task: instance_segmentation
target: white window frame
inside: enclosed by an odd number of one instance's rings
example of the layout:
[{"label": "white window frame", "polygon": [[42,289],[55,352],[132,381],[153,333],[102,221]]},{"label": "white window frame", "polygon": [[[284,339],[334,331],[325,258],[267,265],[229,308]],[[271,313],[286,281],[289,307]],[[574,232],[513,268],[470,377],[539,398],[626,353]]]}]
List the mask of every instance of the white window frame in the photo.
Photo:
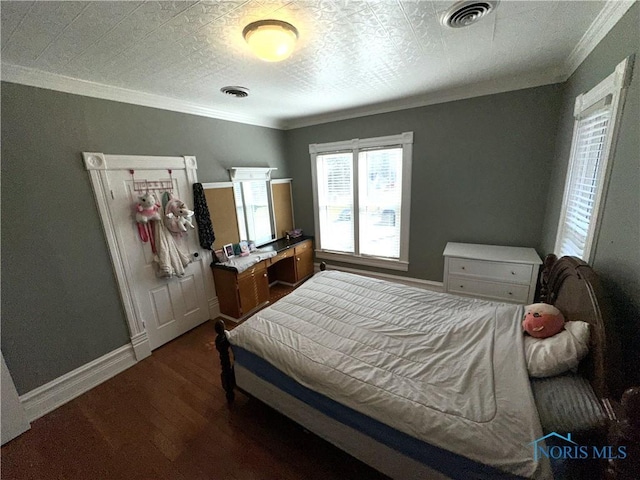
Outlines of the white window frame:
[{"label": "white window frame", "polygon": [[580,122],[593,106],[605,100],[611,94],[611,118],[607,133],[598,174],[596,195],[587,233],[584,250],[581,258],[588,263],[592,263],[594,258],[601,224],[603,207],[606,198],[621,115],[623,108],[626,91],[630,81],[631,71],[629,58],[625,58],[621,63],[617,65],[613,73],[589,91],[580,95],[576,99],[574,107],[574,125],[570,157],[566,175],[562,206],[556,234],[556,239],[554,251],[558,256],[562,255],[561,248],[563,240],[562,235],[564,225],[566,221],[572,171],[575,167],[577,151],[577,142]]},{"label": "white window frame", "polygon": [[[317,238],[315,254],[317,258],[336,261],[402,271],[408,271],[409,261],[410,210],[413,132],[405,132],[397,135],[370,138],[309,145],[311,163],[314,209],[314,224]],[[399,259],[393,259],[364,255],[327,251],[323,250],[320,241],[320,226],[317,175],[317,155],[347,150],[352,152],[356,168],[354,168],[354,203],[353,212],[355,235],[354,242],[358,242],[358,193],[357,162],[360,149],[381,148],[385,147],[402,147],[402,177],[400,241],[400,252]]]},{"label": "white window frame", "polygon": [[[273,198],[271,173],[278,169],[273,167],[232,167],[228,169],[236,203],[237,203],[238,196],[242,202],[243,210],[242,216],[236,209],[236,214],[240,240],[255,240],[257,247],[271,242],[277,238],[276,231]],[[269,210],[270,224],[270,233],[269,238],[249,238],[249,219],[247,213],[244,209],[246,205],[244,184],[248,182],[263,182],[266,184],[267,198],[267,202]]]}]

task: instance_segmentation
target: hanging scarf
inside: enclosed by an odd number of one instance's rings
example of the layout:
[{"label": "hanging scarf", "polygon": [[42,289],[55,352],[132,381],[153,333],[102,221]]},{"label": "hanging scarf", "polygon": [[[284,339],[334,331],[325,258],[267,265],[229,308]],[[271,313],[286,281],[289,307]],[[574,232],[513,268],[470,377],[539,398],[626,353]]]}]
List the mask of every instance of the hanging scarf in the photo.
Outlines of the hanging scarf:
[{"label": "hanging scarf", "polygon": [[205,249],[212,250],[215,237],[207,203],[203,187],[201,183],[194,183],[193,186],[194,212],[195,212],[194,216],[197,223],[199,241],[202,248]]}]

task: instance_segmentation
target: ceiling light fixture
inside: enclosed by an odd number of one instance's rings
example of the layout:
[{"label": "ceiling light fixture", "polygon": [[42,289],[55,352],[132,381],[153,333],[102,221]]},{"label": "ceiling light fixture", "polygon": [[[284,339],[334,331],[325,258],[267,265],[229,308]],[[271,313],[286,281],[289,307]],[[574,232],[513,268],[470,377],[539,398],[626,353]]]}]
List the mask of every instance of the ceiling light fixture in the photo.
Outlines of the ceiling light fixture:
[{"label": "ceiling light fixture", "polygon": [[270,19],[253,22],[246,26],[243,31],[243,36],[256,56],[264,61],[273,62],[281,61],[289,57],[293,51],[298,35],[297,29],[292,25],[283,21]]}]

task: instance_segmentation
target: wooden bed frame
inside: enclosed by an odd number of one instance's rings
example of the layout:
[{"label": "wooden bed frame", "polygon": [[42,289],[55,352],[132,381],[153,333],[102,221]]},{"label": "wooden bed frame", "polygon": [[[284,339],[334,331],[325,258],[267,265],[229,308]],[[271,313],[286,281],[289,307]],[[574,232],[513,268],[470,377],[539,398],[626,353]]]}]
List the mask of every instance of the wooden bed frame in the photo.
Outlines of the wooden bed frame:
[{"label": "wooden bed frame", "polygon": [[[609,307],[601,289],[597,275],[587,263],[575,257],[563,257],[559,259],[554,255],[547,255],[540,277],[540,301],[554,305],[562,311],[567,321],[578,320],[588,322],[591,326],[591,342],[589,355],[580,363],[579,372],[588,379],[612,423],[616,426],[614,410],[611,403],[612,396],[617,397],[621,391],[622,379],[618,369],[618,343],[610,324]],[[278,397],[273,397],[265,384],[264,399],[254,391],[249,393],[285,414],[315,433],[335,444],[352,455],[388,475],[396,477],[398,472],[406,472],[402,465],[409,457],[388,459],[383,462],[376,460],[376,456],[388,454],[382,444],[368,445],[367,450],[382,447],[380,451],[371,455],[363,454],[361,446],[333,438],[327,433],[336,426],[323,431],[322,426],[305,424],[305,419],[309,419],[309,415],[293,415],[281,409],[276,402]],[[218,320],[215,325],[216,337],[216,347],[219,352],[222,369],[221,380],[228,401],[233,402],[236,385],[236,376],[230,353],[230,344],[226,335],[224,321]],[[625,407],[627,412],[640,412],[640,389],[632,389],[626,393],[629,405]],[[427,467],[416,478],[429,474],[429,478],[442,478],[442,476]],[[609,467],[610,478],[627,478],[616,474],[615,464]],[[624,435],[638,435],[639,431],[627,428]],[[385,469],[387,462],[400,462],[400,466],[396,465]],[[354,439],[352,443],[363,442],[362,438]],[[415,460],[408,468],[416,469]],[[321,270],[327,268],[323,261]]]},{"label": "wooden bed frame", "polygon": [[591,332],[589,354],[581,363],[579,370],[581,374],[589,380],[598,398],[605,401],[620,392],[621,378],[618,368],[618,346],[611,323],[609,306],[603,293],[597,275],[587,263],[575,257],[563,257],[559,259],[552,254],[546,256],[540,278],[540,301],[554,305],[563,313],[566,321],[580,320],[591,324]]}]

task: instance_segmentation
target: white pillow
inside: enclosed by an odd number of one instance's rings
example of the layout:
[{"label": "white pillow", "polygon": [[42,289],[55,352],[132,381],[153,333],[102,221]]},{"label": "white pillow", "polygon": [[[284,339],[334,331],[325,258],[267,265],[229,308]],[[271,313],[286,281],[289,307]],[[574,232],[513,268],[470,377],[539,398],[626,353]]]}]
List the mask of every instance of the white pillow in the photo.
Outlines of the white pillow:
[{"label": "white pillow", "polygon": [[524,340],[525,356],[530,377],[546,377],[558,375],[572,369],[575,369],[588,352],[590,332],[588,323],[580,321],[565,322],[564,330],[551,337],[545,338],[535,338],[525,334]]}]

